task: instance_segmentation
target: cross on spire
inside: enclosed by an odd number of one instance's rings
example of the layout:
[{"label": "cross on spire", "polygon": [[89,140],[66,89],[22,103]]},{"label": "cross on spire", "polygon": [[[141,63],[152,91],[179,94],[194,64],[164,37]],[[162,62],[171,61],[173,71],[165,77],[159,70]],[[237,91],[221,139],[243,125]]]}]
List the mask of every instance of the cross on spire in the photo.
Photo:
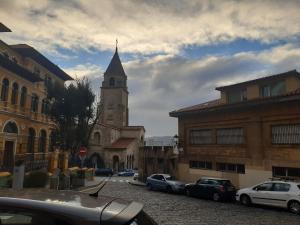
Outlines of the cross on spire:
[{"label": "cross on spire", "polygon": [[117,52],[118,43],[118,39],[116,39],[116,50]]}]

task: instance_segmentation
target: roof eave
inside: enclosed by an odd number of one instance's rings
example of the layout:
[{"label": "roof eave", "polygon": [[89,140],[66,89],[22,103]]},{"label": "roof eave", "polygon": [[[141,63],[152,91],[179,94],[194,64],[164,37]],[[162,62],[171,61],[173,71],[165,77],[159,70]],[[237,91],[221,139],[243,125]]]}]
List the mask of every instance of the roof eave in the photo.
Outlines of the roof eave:
[{"label": "roof eave", "polygon": [[181,116],[192,115],[205,113],[212,112],[227,110],[234,109],[238,109],[250,107],[254,106],[267,104],[282,103],[291,101],[300,100],[300,94],[296,94],[298,95],[283,96],[285,97],[275,98],[270,98],[262,100],[256,100],[243,102],[231,104],[226,104],[208,108],[204,109],[193,110],[187,111],[173,111],[169,113],[170,118],[171,117],[177,117],[177,118]]}]

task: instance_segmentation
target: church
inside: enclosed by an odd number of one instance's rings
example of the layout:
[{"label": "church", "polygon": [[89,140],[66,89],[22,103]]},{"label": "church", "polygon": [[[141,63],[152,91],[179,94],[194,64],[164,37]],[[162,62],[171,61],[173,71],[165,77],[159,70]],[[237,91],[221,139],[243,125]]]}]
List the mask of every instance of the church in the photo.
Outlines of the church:
[{"label": "church", "polygon": [[128,92],[127,81],[127,76],[123,68],[118,52],[117,46],[111,61],[106,70],[101,88],[101,103],[100,101],[101,112],[99,115],[98,121],[94,128],[89,142],[88,155],[93,167],[102,168],[110,168],[114,170],[114,172],[121,171],[125,169],[133,169],[138,168],[138,156],[139,149],[143,147],[144,141],[145,130],[143,126],[129,126]]}]

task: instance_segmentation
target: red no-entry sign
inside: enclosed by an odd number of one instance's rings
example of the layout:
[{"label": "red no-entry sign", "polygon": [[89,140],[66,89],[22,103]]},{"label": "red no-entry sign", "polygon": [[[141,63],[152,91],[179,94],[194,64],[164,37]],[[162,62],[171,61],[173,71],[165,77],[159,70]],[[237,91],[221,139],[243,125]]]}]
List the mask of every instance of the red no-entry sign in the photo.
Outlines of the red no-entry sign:
[{"label": "red no-entry sign", "polygon": [[86,156],[87,152],[87,148],[85,147],[81,147],[79,151],[80,158],[81,157],[82,157]]}]

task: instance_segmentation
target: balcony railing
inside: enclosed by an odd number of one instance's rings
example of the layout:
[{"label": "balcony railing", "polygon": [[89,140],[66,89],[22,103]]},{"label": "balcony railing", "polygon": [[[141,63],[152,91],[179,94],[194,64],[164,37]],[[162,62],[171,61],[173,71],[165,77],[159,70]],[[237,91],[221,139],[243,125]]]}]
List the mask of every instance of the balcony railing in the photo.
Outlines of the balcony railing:
[{"label": "balcony railing", "polygon": [[36,120],[49,123],[52,122],[53,122],[48,115],[40,113],[40,112],[41,109],[39,107],[38,112],[32,112],[30,108],[26,107],[21,107],[20,105],[12,104],[8,101],[0,101],[0,111],[2,110],[10,113],[22,115],[30,119]]}]

